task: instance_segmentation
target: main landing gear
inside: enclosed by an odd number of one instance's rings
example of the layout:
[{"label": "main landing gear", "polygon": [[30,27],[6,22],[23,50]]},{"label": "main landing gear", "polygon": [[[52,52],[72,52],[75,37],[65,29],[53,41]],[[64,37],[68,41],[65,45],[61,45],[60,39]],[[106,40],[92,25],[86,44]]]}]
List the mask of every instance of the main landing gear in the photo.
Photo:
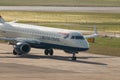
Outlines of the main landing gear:
[{"label": "main landing gear", "polygon": [[[53,56],[54,52],[53,49],[45,49],[44,54],[47,55]],[[77,52],[72,52],[73,56],[72,56],[71,60],[76,61],[77,57],[76,56]]]},{"label": "main landing gear", "polygon": [[53,49],[45,49],[44,53],[45,55],[49,55],[52,56],[54,52],[53,53]]},{"label": "main landing gear", "polygon": [[16,55],[17,55],[16,51],[14,50],[13,49],[13,54]]},{"label": "main landing gear", "polygon": [[17,53],[14,49],[13,51],[13,55],[23,56],[22,55],[24,54],[21,53]]}]

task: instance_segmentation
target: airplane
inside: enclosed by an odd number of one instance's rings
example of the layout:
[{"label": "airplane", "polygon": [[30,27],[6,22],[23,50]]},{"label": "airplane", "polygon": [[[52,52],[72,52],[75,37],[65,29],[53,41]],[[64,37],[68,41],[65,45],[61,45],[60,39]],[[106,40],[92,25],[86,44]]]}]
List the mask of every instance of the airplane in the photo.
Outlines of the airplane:
[{"label": "airplane", "polygon": [[89,44],[87,40],[87,38],[93,38],[97,36],[98,36],[96,29],[96,27],[93,34],[89,35],[83,36],[83,34],[78,31],[74,30],[70,30],[57,28],[52,28],[44,26],[40,26],[32,25],[27,24],[17,23],[17,21],[6,22],[0,15],[0,36],[1,34],[0,40],[4,40],[9,42],[10,45],[13,45],[13,54],[19,56],[28,54],[31,50],[31,48],[45,49],[44,52],[45,55],[50,55],[51,57],[54,53],[53,49],[59,49],[65,51],[67,53],[73,54],[72,55],[72,60],[76,60],[76,54],[82,51],[85,51],[89,49]]}]

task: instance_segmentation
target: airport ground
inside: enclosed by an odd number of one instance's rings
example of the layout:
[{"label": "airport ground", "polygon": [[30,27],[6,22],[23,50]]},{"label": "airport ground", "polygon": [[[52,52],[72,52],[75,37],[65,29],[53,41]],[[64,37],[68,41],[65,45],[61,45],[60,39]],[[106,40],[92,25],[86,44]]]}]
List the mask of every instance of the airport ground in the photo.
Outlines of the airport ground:
[{"label": "airport ground", "polygon": [[[43,50],[32,49],[32,50],[29,55],[22,57],[20,57],[12,55],[12,46],[8,46],[7,44],[0,43],[0,80],[120,80],[120,57],[110,56],[92,54],[88,52],[82,52],[79,54],[77,54],[77,58],[78,57],[77,61],[72,61],[70,60],[71,54],[67,54],[62,51],[59,50],[55,50],[55,55],[53,56],[46,56],[43,54]],[[79,25],[84,26],[91,26],[96,25],[101,27],[102,25],[102,31],[106,32],[107,31],[112,31],[119,32],[120,28],[119,29],[120,17],[119,13],[117,14],[112,13],[104,14],[98,13],[96,16],[96,13],[73,13],[67,14],[63,12],[61,15],[55,11],[55,15],[54,12],[45,13],[43,12],[37,15],[37,13],[33,14],[35,12],[30,12],[29,11],[30,15],[24,13],[19,11],[14,14],[14,11],[9,13],[6,12],[1,14],[8,20],[12,20],[16,19],[21,20],[18,22],[30,23],[39,25],[39,23],[46,26],[47,25],[51,27],[61,27],[70,29],[72,28],[73,30],[73,26],[78,30]],[[49,1],[46,3],[46,0],[41,0],[45,1],[45,5],[44,3],[36,2],[39,4],[37,4],[33,2],[30,2],[34,0],[29,0],[29,2],[33,3],[32,6],[35,5],[40,5],[61,6],[101,6],[117,6],[118,8],[120,1],[118,0],[111,0],[108,4],[108,0],[99,0],[101,1],[93,0],[79,0],[80,2],[75,3],[76,0],[69,0],[69,3],[64,2],[64,0],[57,0],[58,3],[56,4],[56,0],[50,0],[54,2],[55,2],[55,4],[51,4]],[[119,56],[120,48],[119,43],[120,39],[113,39],[105,38],[104,41],[101,37],[96,40],[102,41],[91,45],[95,45],[90,48],[95,49],[92,51],[97,51],[101,53],[104,52],[115,54],[117,54],[113,52],[112,53],[113,49],[117,52]],[[18,0],[22,2],[19,2],[15,0],[8,0],[8,4],[6,2],[7,0],[0,0],[0,5],[17,5],[17,6],[22,4],[25,5],[30,5],[30,3],[25,4],[27,0]],[[43,21],[39,21],[40,18]],[[53,22],[49,22],[50,19]],[[20,16],[17,14],[20,13]],[[111,43],[113,44],[109,44],[109,42]],[[59,21],[63,20],[62,21],[62,22]],[[82,21],[81,22],[81,23],[78,22]],[[50,15],[53,14],[52,16]]]},{"label": "airport ground", "polygon": [[32,50],[29,55],[21,57],[16,56],[12,55],[12,46],[8,45],[5,43],[1,43],[0,46],[0,80],[120,80],[120,61],[120,57],[107,56],[101,55],[97,55],[84,52],[82,52],[79,54],[77,54],[77,61],[72,61],[70,60],[71,54],[67,54],[62,51],[58,50],[53,51],[55,52],[54,56],[46,56],[42,53],[45,51],[38,49],[32,49]]},{"label": "airport ground", "polygon": [[90,6],[88,7],[93,6],[102,6],[106,7],[111,6],[118,6],[116,7],[120,6],[120,0],[98,0],[100,1],[96,0],[68,0],[70,1],[66,0],[0,0],[0,5],[3,6]]},{"label": "airport ground", "polygon": [[102,13],[120,13],[120,7],[78,7],[80,6],[75,7],[71,6],[67,7],[63,6],[0,6],[0,10],[3,11],[34,11],[49,12],[87,12]]}]

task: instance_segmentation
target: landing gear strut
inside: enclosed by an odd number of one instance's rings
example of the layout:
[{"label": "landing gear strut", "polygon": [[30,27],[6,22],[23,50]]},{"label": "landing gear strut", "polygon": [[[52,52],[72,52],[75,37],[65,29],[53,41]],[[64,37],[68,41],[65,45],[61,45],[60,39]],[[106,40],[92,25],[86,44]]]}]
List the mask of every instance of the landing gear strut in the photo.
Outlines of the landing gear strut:
[{"label": "landing gear strut", "polygon": [[45,49],[44,53],[45,55],[49,55],[52,56],[53,54],[53,49]]},{"label": "landing gear strut", "polygon": [[76,53],[73,53],[72,60],[75,61],[76,61],[77,57],[76,58]]}]

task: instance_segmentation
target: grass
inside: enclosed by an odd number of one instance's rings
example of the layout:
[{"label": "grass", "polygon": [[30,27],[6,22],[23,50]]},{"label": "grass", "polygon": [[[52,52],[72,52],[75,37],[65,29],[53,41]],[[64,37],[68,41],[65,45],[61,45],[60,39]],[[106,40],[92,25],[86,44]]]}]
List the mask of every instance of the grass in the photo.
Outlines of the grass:
[{"label": "grass", "polygon": [[71,29],[80,30],[82,29],[87,30],[85,29],[89,30],[93,30],[89,28],[87,28],[85,27],[92,26],[96,25],[99,31],[103,31],[107,32],[107,31],[111,32],[109,31],[114,31],[119,32],[120,30],[120,14],[110,13],[109,14],[103,13],[82,13],[66,12],[27,12],[11,11],[0,11],[0,13],[7,21],[16,20],[16,19],[23,23],[28,23],[40,25],[53,27],[60,28]]},{"label": "grass", "polygon": [[120,6],[120,0],[0,0],[0,5],[3,6],[7,6],[5,5],[10,6],[27,6],[25,5],[30,6],[38,6],[42,5],[47,6]]},{"label": "grass", "polygon": [[93,53],[98,54],[109,55],[116,56],[120,56],[120,38],[111,38],[113,39],[109,38],[98,37],[97,39],[96,37],[96,42],[94,43],[90,43],[90,47],[91,46],[89,51],[87,51]]},{"label": "grass", "polygon": [[[120,33],[120,16],[119,14],[115,14],[109,13],[111,14],[99,13],[76,13],[70,12],[72,13],[64,12],[27,12],[11,11],[0,11],[0,13],[7,21],[16,20],[16,19],[20,21],[18,22],[33,24],[48,26],[53,27],[69,29],[74,29],[79,30],[83,29],[88,30],[93,30],[90,28],[86,28],[86,26],[92,26],[96,25],[98,29],[98,31],[104,31],[108,32],[109,31],[114,32],[112,31]],[[120,38],[112,38],[114,39],[106,38],[99,37],[97,38],[96,39],[96,43],[90,43],[90,47],[91,47],[89,51],[87,51],[93,53],[98,54],[111,55],[116,56],[120,56]]]}]

